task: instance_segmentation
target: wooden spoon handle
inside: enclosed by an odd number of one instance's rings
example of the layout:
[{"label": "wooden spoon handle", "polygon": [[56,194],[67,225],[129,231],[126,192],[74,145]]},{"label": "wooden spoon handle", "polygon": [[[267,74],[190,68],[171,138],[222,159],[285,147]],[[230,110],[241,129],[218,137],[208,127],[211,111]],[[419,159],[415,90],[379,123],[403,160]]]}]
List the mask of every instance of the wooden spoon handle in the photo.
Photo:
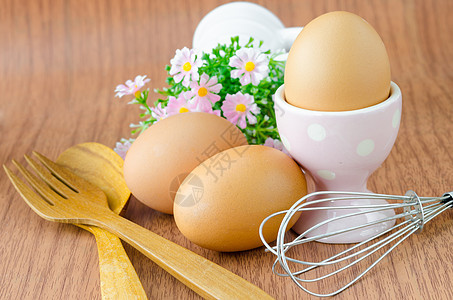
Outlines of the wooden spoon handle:
[{"label": "wooden spoon handle", "polygon": [[274,299],[258,287],[218,265],[197,254],[164,238],[136,224],[113,213],[100,216],[98,225],[110,231],[134,247],[188,287],[206,299]]},{"label": "wooden spoon handle", "polygon": [[90,226],[78,225],[81,227],[93,233],[96,239],[98,251],[100,271],[101,291],[103,299],[147,299],[147,296],[133,266],[128,257],[119,238],[105,230],[94,226]]}]

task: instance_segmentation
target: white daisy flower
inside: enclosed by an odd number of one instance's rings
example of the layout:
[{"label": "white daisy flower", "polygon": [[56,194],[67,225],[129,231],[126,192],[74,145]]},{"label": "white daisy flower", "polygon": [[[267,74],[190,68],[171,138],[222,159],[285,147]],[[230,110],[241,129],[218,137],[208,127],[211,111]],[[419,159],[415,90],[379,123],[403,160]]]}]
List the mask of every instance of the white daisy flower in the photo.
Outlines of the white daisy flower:
[{"label": "white daisy flower", "polygon": [[211,109],[214,104],[219,101],[221,97],[218,94],[223,86],[219,82],[218,84],[217,76],[213,76],[210,78],[207,74],[203,73],[199,83],[194,81],[190,84],[191,92],[194,96],[193,100],[197,105],[199,109],[207,110]]},{"label": "white daisy flower", "polygon": [[176,54],[174,58],[170,60],[171,66],[170,75],[174,76],[175,83],[183,82],[181,83],[186,87],[188,87],[191,81],[198,81],[199,79],[198,68],[202,66],[202,61],[200,55],[197,55],[196,51],[192,49],[190,51],[187,47],[183,47],[185,48],[176,50]]},{"label": "white daisy flower", "polygon": [[231,78],[240,78],[240,84],[245,85],[251,83],[256,86],[263,79],[269,74],[269,67],[268,69],[269,60],[267,56],[260,51],[256,49],[252,48],[242,48],[237,51],[235,56],[231,57],[229,64],[232,67],[237,68],[231,71]]}]

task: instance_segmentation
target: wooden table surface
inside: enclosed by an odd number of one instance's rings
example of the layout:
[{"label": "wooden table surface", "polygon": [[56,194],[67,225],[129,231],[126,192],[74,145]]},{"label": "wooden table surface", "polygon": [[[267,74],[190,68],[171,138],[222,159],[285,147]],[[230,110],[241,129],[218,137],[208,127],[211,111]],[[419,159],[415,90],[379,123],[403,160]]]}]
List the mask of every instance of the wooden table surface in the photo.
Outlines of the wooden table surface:
[{"label": "wooden table surface", "polygon": [[[165,86],[165,66],[174,55],[176,49],[191,45],[194,29],[203,16],[215,7],[228,1],[86,0],[2,0],[0,4],[0,163],[10,164],[10,160],[37,150],[55,159],[63,150],[78,143],[93,141],[112,147],[121,137],[130,137],[128,124],[138,121],[139,107],[126,105],[127,100],[114,98],[114,87],[138,74],[147,74],[152,80],[148,86],[154,88]],[[263,0],[257,2],[274,12],[286,26],[303,26],[318,15],[335,10],[347,10],[358,14],[371,23],[383,39],[390,57],[393,79],[403,92],[403,112],[400,132],[394,148],[385,163],[369,179],[369,188],[382,193],[403,194],[408,189],[414,189],[421,195],[438,196],[453,189],[453,38],[453,0],[330,1],[310,0]],[[74,226],[47,222],[33,213],[10,184],[4,172],[0,170],[0,299],[100,299],[98,263],[95,241],[92,235]],[[340,295],[338,299],[453,299],[453,261],[453,214],[448,211],[428,224],[422,234],[410,237],[363,279]],[[227,254],[210,251],[194,245],[180,234],[171,216],[155,212],[132,198],[126,214],[127,218],[219,264],[259,286],[277,299],[300,299],[311,298],[291,281],[273,275],[271,269],[274,257],[260,249],[239,253]],[[134,249],[126,245],[126,249],[150,299],[199,299],[196,295]],[[298,248],[301,255],[311,249]]]}]

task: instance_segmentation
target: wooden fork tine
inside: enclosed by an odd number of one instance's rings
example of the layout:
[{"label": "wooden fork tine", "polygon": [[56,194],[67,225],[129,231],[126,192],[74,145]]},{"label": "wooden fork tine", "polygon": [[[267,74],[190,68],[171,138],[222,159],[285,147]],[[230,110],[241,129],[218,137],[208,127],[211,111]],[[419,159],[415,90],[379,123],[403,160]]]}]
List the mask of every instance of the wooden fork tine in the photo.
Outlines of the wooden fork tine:
[{"label": "wooden fork tine", "polygon": [[75,191],[80,191],[77,187],[77,179],[68,172],[68,170],[63,167],[60,166],[48,158],[41,154],[35,151],[33,151],[33,153],[42,164],[56,177],[63,183],[70,188]]},{"label": "wooden fork tine", "polygon": [[97,186],[82,178],[78,176],[65,167],[59,165],[38,152],[33,151],[33,153],[37,158],[52,174],[54,176],[64,184],[77,193],[81,194],[90,195],[90,197],[102,198],[107,202],[106,194]]},{"label": "wooden fork tine", "polygon": [[39,164],[29,156],[25,154],[25,158],[28,163],[43,180],[53,189],[59,194],[63,196],[64,198],[68,198],[72,191],[73,193],[72,189],[53,176],[49,171],[48,169]]},{"label": "wooden fork tine", "polygon": [[43,198],[35,192],[9,169],[4,164],[3,166],[6,173],[15,188],[19,193],[28,205],[40,216],[45,219],[49,220],[53,220],[54,212],[52,208],[53,204],[52,204]]},{"label": "wooden fork tine", "polygon": [[40,195],[43,199],[52,204],[54,204],[59,201],[57,194],[42,180],[33,174],[15,160],[12,160],[13,163],[24,177],[32,188]]}]

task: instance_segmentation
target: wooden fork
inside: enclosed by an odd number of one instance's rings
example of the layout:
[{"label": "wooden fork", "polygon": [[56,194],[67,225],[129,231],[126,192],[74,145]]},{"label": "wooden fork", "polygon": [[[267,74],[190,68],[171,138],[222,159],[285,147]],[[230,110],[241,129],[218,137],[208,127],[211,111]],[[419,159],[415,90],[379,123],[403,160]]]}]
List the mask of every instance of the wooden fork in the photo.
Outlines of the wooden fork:
[{"label": "wooden fork", "polygon": [[[187,286],[206,299],[273,299],[260,288],[216,264],[122,217],[109,210],[106,197],[102,190],[55,163],[37,152],[32,152],[42,165],[27,155],[25,159],[38,176],[37,176],[13,159],[13,162],[25,179],[25,182],[4,165],[5,170],[16,189],[31,208],[39,215],[48,220],[67,223],[81,224],[97,226],[106,229],[119,237],[141,252]],[[31,187],[27,186],[26,181]]]}]

